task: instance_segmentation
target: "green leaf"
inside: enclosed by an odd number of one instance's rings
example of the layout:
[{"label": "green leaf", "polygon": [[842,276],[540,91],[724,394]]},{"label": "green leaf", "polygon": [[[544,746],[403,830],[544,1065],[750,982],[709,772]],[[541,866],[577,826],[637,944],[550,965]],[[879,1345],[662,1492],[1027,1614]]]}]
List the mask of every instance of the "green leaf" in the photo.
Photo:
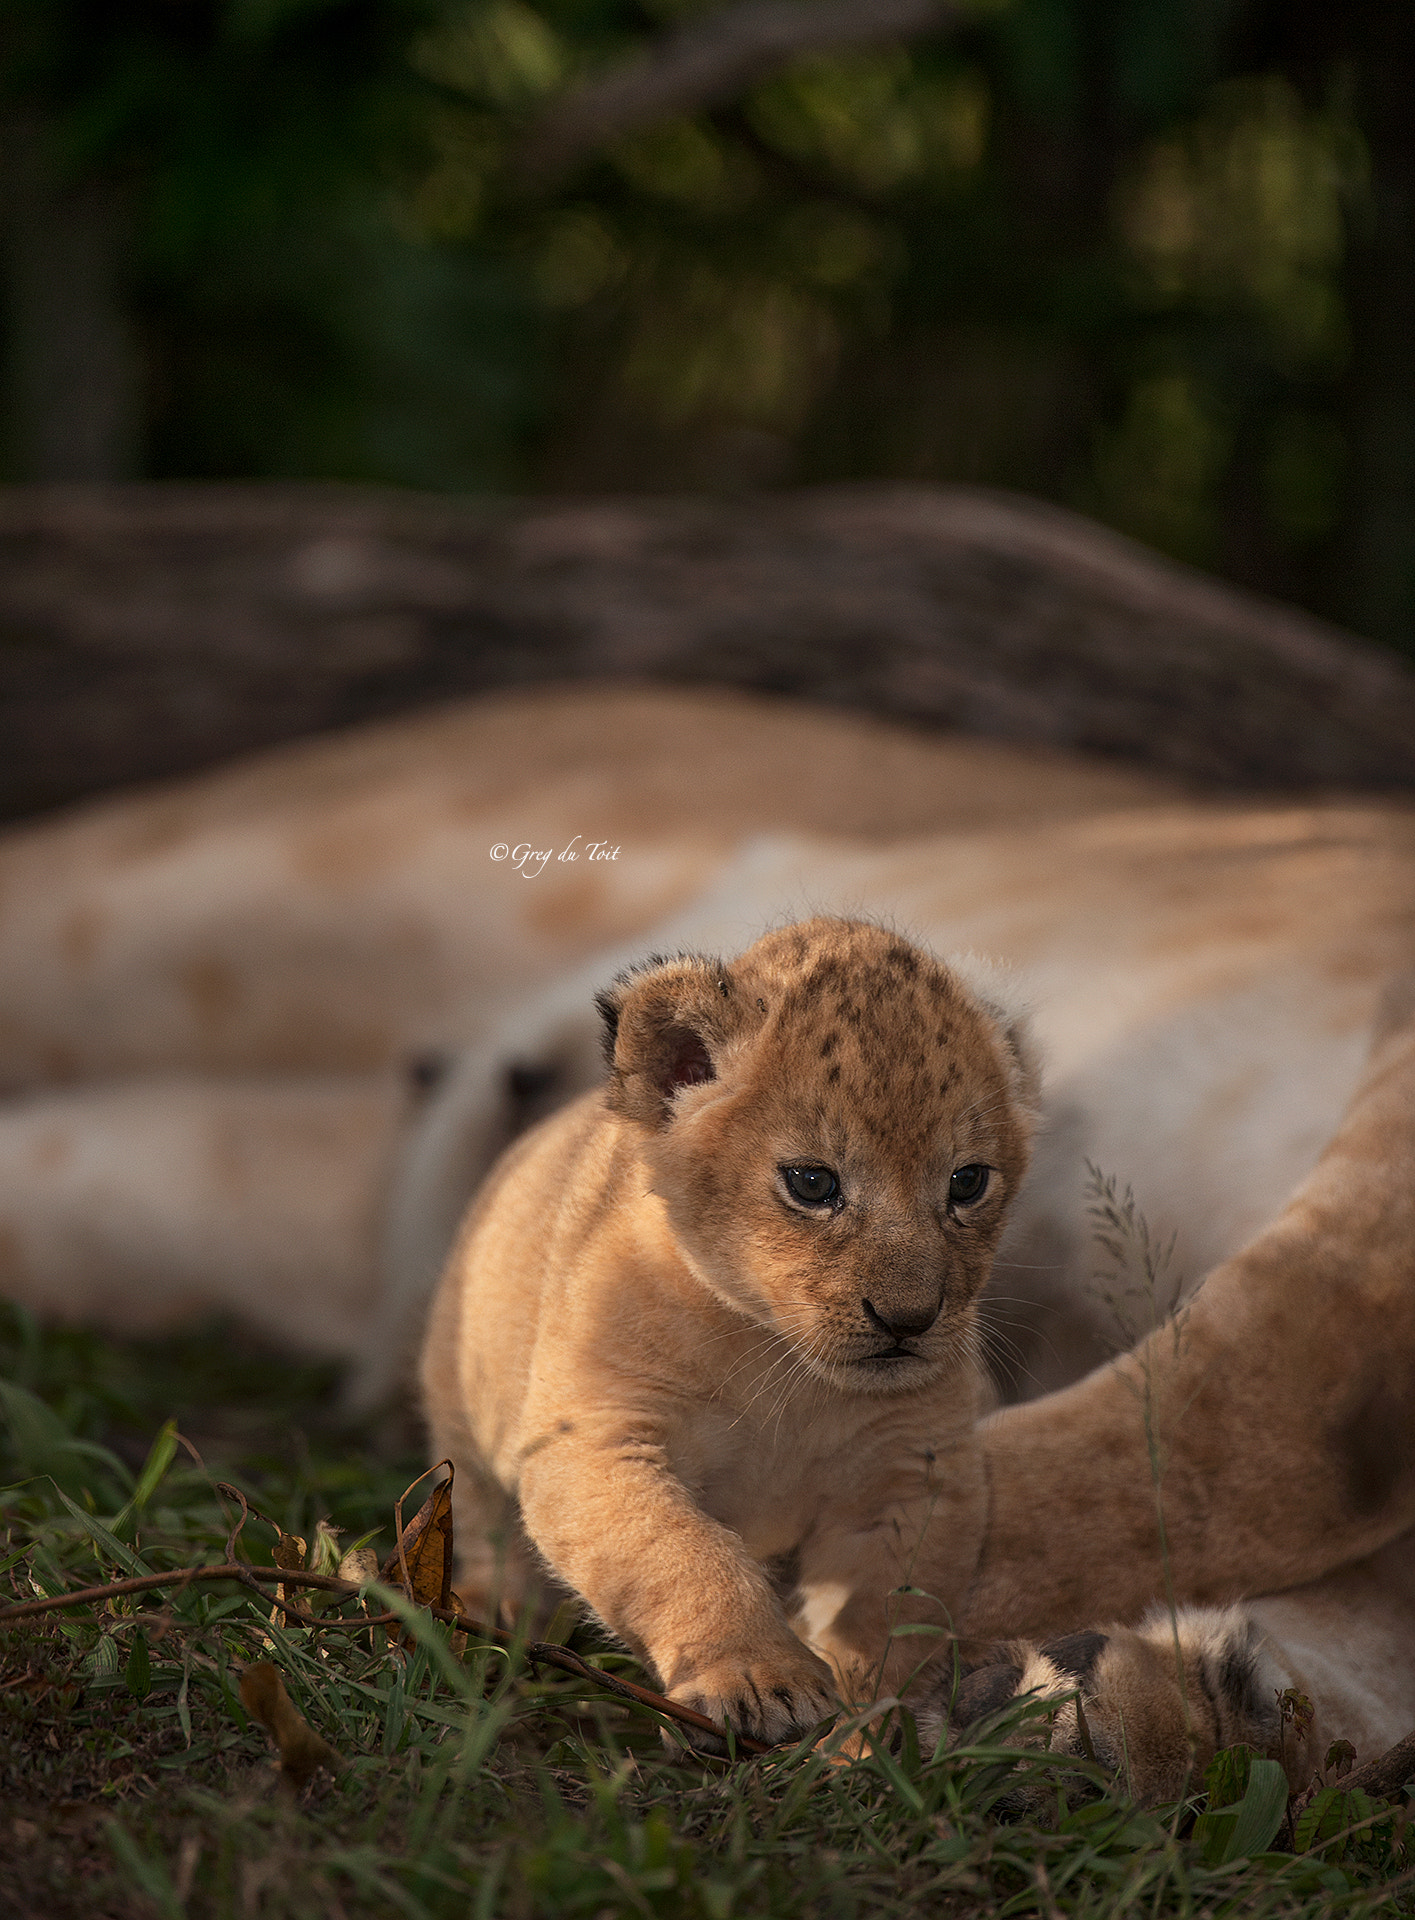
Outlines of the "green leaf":
[{"label": "green leaf", "polygon": [[1256,1757],[1252,1762],[1246,1791],[1237,1808],[1235,1822],[1218,1864],[1251,1857],[1267,1850],[1282,1824],[1288,1802],[1288,1785],[1285,1770],[1275,1761]]},{"label": "green leaf", "polygon": [[1241,1801],[1248,1787],[1251,1765],[1256,1756],[1251,1746],[1240,1744],[1217,1752],[1204,1772],[1204,1783],[1208,1796],[1207,1810],[1211,1811],[1235,1805]]},{"label": "green leaf", "polygon": [[[1318,1793],[1300,1816],[1295,1829],[1294,1842],[1297,1853],[1316,1852],[1351,1827],[1371,1818],[1377,1810],[1374,1801],[1360,1789],[1347,1791],[1339,1788],[1327,1788]],[[1341,1858],[1347,1849],[1344,1842],[1328,1859]]]},{"label": "green leaf", "polygon": [[1300,1854],[1310,1851],[1316,1842],[1329,1838],[1341,1830],[1342,1822],[1334,1817],[1344,1796],[1339,1789],[1325,1788],[1318,1792],[1297,1820],[1294,1832],[1295,1851]]},{"label": "green leaf", "polygon": [[83,1673],[94,1681],[117,1679],[120,1665],[117,1646],[112,1636],[102,1632],[96,1644],[83,1663]]},{"label": "green leaf", "polygon": [[125,1684],[129,1693],[140,1700],[146,1697],[151,1688],[151,1666],[148,1646],[143,1632],[139,1629],[134,1638],[124,1673]]},{"label": "green leaf", "polygon": [[899,1759],[902,1771],[909,1780],[917,1782],[921,1771],[922,1762],[917,1724],[913,1715],[907,1707],[901,1705],[898,1711],[901,1736]]},{"label": "green leaf", "polygon": [[192,1729],[188,1698],[191,1669],[191,1650],[189,1646],[184,1659],[181,1682],[177,1697],[177,1712],[187,1748],[192,1746]]},{"label": "green leaf", "polygon": [[1196,1820],[1192,1838],[1199,1849],[1205,1865],[1212,1867],[1219,1865],[1231,1857],[1228,1845],[1238,1818],[1234,1809],[1221,1809],[1204,1813]]}]

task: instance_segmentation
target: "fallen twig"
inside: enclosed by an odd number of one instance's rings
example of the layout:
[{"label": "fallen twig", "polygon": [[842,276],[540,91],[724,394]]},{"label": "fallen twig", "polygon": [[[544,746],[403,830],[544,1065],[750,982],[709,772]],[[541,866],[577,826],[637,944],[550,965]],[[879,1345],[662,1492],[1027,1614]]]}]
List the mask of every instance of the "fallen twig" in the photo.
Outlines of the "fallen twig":
[{"label": "fallen twig", "polygon": [[[0,1609],[0,1624],[73,1607],[98,1604],[113,1598],[203,1582],[234,1581],[259,1592],[261,1584],[310,1587],[358,1600],[365,1589],[359,1584],[304,1570],[230,1562],[219,1565],[179,1569],[167,1573],[130,1577],[60,1595],[26,1601]],[[454,1609],[428,1605],[425,1610],[436,1619],[474,1637],[505,1647],[519,1646],[532,1664],[549,1666],[652,1709],[680,1724],[721,1737],[722,1729],[705,1716],[650,1689],[599,1671],[568,1648],[552,1643],[518,1643],[514,1635],[486,1625]],[[391,1612],[352,1621],[308,1613],[278,1598],[274,1603],[285,1616],[306,1627],[364,1627],[399,1623],[400,1616]],[[753,1755],[768,1752],[767,1744],[737,1733],[734,1738],[739,1751]]]}]

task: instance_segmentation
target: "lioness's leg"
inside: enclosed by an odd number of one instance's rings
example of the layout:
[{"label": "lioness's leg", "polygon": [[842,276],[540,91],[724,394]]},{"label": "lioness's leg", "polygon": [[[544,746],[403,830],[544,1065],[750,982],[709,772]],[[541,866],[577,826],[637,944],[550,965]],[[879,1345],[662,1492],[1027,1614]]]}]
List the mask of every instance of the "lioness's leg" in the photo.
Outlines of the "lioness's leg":
[{"label": "lioness's leg", "polygon": [[1166,1569],[1180,1601],[1221,1603],[1294,1585],[1371,1554],[1415,1523],[1415,1280],[1415,1013],[1399,1000],[1336,1137],[1279,1218],[1242,1253],[1213,1271],[1184,1313],[1125,1356],[1047,1399],[1003,1410],[980,1429],[991,1491],[987,1537],[963,1622],[969,1636],[1047,1635],[1103,1618],[1135,1619],[1164,1594]]},{"label": "lioness's leg", "polygon": [[1044,1642],[1009,1642],[955,1686],[951,1674],[923,1684],[912,1696],[922,1732],[932,1742],[951,1727],[957,1733],[1025,1696],[1058,1703],[1039,1734],[1035,1722],[1017,1736],[1025,1742],[1044,1736],[1052,1751],[1092,1759],[1114,1772],[1136,1798],[1149,1803],[1176,1797],[1194,1784],[1217,1749],[1242,1743],[1282,1761],[1293,1789],[1304,1788],[1319,1771],[1333,1742],[1349,1742],[1360,1762],[1379,1756],[1415,1726],[1415,1533],[1410,1533],[1362,1563],[1283,1595],[1225,1608],[1155,1608],[1138,1627],[1075,1632]]},{"label": "lioness's leg", "polygon": [[171,1075],[0,1102],[0,1294],[47,1316],[84,1320],[128,1333],[151,1333],[205,1316],[232,1315],[277,1341],[317,1354],[340,1358],[364,1350],[376,1305],[378,1215],[407,1101],[401,1075],[199,1079]]}]

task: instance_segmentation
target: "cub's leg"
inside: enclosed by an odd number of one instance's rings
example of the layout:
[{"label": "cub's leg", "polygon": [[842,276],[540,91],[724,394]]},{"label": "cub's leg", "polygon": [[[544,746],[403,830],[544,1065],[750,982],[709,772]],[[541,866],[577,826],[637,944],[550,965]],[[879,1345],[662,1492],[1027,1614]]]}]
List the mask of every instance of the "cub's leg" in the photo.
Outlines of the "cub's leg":
[{"label": "cub's leg", "polygon": [[556,1435],[530,1454],[519,1484],[526,1528],[549,1564],[652,1672],[665,1692],[715,1722],[771,1744],[795,1739],[838,1711],[831,1669],[793,1634],[769,1579],[735,1532],[703,1511],[668,1467],[664,1443],[646,1432],[629,1433],[617,1422],[605,1433],[586,1420],[573,1436],[579,1444],[572,1457]]},{"label": "cub's leg", "polygon": [[471,1612],[510,1621],[529,1613],[534,1631],[564,1599],[577,1596],[647,1667],[664,1691],[715,1722],[771,1743],[797,1738],[838,1709],[830,1669],[792,1633],[770,1581],[736,1534],[703,1511],[668,1466],[668,1445],[649,1423],[637,1425],[603,1411],[571,1421],[552,1409],[530,1414],[517,1495],[508,1494],[491,1470],[470,1422],[458,1372],[455,1298],[444,1289],[435,1306],[423,1364],[433,1453],[456,1461],[452,1514],[458,1551],[455,1585]]}]

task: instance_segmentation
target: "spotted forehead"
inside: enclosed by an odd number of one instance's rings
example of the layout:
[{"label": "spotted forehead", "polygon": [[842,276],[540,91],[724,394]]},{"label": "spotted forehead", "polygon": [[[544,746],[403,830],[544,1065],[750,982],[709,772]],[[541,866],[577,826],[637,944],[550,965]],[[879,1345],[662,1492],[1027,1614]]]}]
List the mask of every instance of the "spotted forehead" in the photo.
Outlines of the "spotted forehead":
[{"label": "spotted forehead", "polygon": [[861,1127],[889,1144],[920,1144],[948,1120],[985,1117],[1005,1095],[1005,1084],[988,1024],[959,982],[936,962],[901,939],[872,929],[849,930],[822,948],[802,936],[778,977],[768,1030],[780,1051],[785,1080],[798,1094],[811,1096],[822,1114]]}]

